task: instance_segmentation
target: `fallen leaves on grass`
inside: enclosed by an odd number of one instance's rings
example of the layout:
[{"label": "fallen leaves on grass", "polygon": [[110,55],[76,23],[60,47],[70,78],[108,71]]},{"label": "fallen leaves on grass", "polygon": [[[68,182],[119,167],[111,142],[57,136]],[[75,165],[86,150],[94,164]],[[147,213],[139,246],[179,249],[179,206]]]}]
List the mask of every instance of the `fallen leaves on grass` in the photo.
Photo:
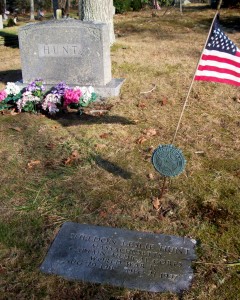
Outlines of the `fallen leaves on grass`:
[{"label": "fallen leaves on grass", "polygon": [[152,204],[154,208],[154,209],[159,210],[161,205],[160,199],[157,197],[153,197],[152,200]]},{"label": "fallen leaves on grass", "polygon": [[53,143],[48,143],[45,147],[49,150],[52,150],[57,146]]},{"label": "fallen leaves on grass", "polygon": [[160,102],[161,106],[165,106],[167,104],[168,100],[165,96]]},{"label": "fallen leaves on grass", "polygon": [[146,129],[142,132],[148,137],[151,137],[157,135],[157,130],[153,128],[148,128],[150,129]]},{"label": "fallen leaves on grass", "polygon": [[64,165],[71,165],[79,160],[80,156],[77,150],[74,150],[68,158],[64,160]]},{"label": "fallen leaves on grass", "polygon": [[143,136],[142,136],[136,140],[136,144],[142,144],[147,141],[147,138]]},{"label": "fallen leaves on grass", "polygon": [[157,135],[157,130],[153,128],[148,128],[150,129],[145,129],[143,132],[144,135],[138,138],[136,141],[137,144],[142,144],[148,140],[148,138],[152,137],[156,135]]},{"label": "fallen leaves on grass", "polygon": [[100,150],[107,147],[107,145],[103,144],[95,144],[95,148]]},{"label": "fallen leaves on grass", "polygon": [[104,133],[99,136],[99,137],[103,139],[105,139],[109,137],[109,133]]},{"label": "fallen leaves on grass", "polygon": [[16,112],[16,111],[17,110],[13,109],[11,110],[10,111],[10,115],[14,116],[20,114],[20,112]]},{"label": "fallen leaves on grass", "polygon": [[102,218],[106,218],[107,216],[107,212],[105,211],[100,211],[99,216]]},{"label": "fallen leaves on grass", "polygon": [[154,174],[153,173],[149,173],[147,176],[150,180],[154,180],[155,178]]},{"label": "fallen leaves on grass", "polygon": [[41,161],[39,160],[31,160],[30,163],[29,161],[27,165],[29,169],[31,169],[36,166],[41,164]]},{"label": "fallen leaves on grass", "polygon": [[3,115],[10,115],[14,116],[20,114],[20,112],[16,112],[16,110],[14,109],[9,110],[5,109],[7,110],[1,110],[0,113]]},{"label": "fallen leaves on grass", "polygon": [[137,104],[137,107],[142,109],[146,108],[147,105],[145,105],[147,104],[141,101]]},{"label": "fallen leaves on grass", "polygon": [[16,130],[14,131],[20,132],[23,130],[19,127],[9,127],[9,129]]}]

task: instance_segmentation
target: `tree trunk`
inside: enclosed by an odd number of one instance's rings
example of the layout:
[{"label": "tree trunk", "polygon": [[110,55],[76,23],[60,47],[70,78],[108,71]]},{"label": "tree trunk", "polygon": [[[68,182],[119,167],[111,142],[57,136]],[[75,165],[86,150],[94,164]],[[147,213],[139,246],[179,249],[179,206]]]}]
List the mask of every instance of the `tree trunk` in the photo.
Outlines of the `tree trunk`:
[{"label": "tree trunk", "polygon": [[5,5],[4,0],[0,0],[0,16],[1,14],[3,18],[4,17],[5,7]]},{"label": "tree trunk", "polygon": [[34,15],[34,0],[30,0],[30,20],[35,20]]},{"label": "tree trunk", "polygon": [[114,31],[113,18],[114,13],[113,0],[79,0],[79,18],[83,21],[95,21],[102,22],[107,24],[109,29],[110,45],[114,43],[115,39]]},{"label": "tree trunk", "polygon": [[69,5],[70,1],[68,0],[59,0],[58,2],[58,6],[61,10],[62,8],[63,15],[62,13],[63,17],[68,15],[69,11]]}]

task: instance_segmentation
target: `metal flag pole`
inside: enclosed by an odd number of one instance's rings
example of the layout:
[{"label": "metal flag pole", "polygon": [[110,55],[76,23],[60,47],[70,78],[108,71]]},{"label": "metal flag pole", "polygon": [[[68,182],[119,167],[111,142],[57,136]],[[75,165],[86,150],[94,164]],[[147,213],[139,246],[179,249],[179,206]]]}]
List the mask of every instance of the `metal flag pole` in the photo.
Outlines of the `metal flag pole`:
[{"label": "metal flag pole", "polygon": [[192,89],[196,72],[197,72],[199,66],[203,53],[204,50],[206,46],[214,24],[215,20],[217,17],[219,13],[219,11],[217,10],[213,19],[208,35],[205,43],[203,48],[195,70],[194,75],[191,82],[186,98],[181,112],[180,116],[175,132],[174,136],[172,140],[172,145],[175,142],[176,136],[180,127],[181,122],[186,106]]},{"label": "metal flag pole", "polygon": [[[197,71],[203,54],[204,50],[205,49],[209,38],[212,31],[213,26],[216,19],[218,15],[219,11],[217,10],[213,19],[209,32],[207,37],[203,48],[195,70],[194,75],[191,82],[186,98],[184,103],[183,106],[178,122],[174,135],[174,137],[173,137],[171,146],[173,147],[173,145],[175,141],[183,116],[184,112],[186,108],[187,103],[192,89],[195,77]],[[168,178],[170,177],[165,175],[164,176],[162,187],[160,190],[160,199],[162,198],[166,190],[167,181],[167,177]]]}]

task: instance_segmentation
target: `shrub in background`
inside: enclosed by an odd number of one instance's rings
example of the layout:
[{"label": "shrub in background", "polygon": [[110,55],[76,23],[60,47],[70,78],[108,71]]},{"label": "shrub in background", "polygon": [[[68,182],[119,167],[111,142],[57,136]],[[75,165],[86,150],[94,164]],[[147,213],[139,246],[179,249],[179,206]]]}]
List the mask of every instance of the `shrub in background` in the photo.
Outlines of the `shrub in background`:
[{"label": "shrub in background", "polygon": [[133,10],[134,11],[139,11],[143,6],[143,4],[145,4],[149,2],[148,0],[115,0],[113,1],[116,11],[116,13],[123,13],[127,11]]},{"label": "shrub in background", "polygon": [[131,4],[132,0],[115,0],[113,1],[116,11],[116,13],[120,13],[120,14],[131,10]]},{"label": "shrub in background", "polygon": [[133,10],[134,11],[138,11],[142,8],[143,2],[142,0],[132,0],[132,2],[131,6]]}]

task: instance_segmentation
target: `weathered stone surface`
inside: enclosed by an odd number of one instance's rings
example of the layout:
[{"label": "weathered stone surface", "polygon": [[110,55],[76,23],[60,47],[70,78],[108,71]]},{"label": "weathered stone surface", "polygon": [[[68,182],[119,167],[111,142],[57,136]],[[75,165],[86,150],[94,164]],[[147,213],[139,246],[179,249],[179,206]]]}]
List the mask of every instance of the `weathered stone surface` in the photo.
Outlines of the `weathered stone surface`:
[{"label": "weathered stone surface", "polygon": [[193,272],[191,268],[191,261],[197,258],[194,251],[196,242],[192,239],[174,236],[133,231],[116,228],[105,227],[79,224],[70,222],[66,222],[60,230],[48,252],[46,257],[40,268],[45,273],[61,275],[67,279],[74,280],[80,280],[97,283],[104,283],[112,285],[155,292],[161,292],[165,291],[178,292],[189,288],[193,276]]},{"label": "weathered stone surface", "polygon": [[102,23],[88,22],[83,22],[79,20],[71,19],[63,19],[43,22],[35,24],[29,24],[23,27],[19,28],[19,43],[21,56],[23,83],[29,83],[37,78],[41,78],[48,84],[53,85],[63,81],[70,85],[76,85],[85,86],[90,85],[94,86],[96,85],[103,86],[107,84],[111,81],[111,66],[108,29],[107,25]]}]

